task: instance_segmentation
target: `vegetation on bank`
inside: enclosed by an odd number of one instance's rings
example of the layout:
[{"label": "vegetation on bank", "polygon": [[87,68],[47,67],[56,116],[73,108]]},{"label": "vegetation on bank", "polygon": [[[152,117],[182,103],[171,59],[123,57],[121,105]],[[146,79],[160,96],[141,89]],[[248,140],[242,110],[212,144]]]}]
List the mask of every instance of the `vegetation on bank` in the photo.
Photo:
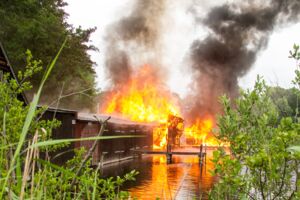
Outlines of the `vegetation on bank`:
[{"label": "vegetation on bank", "polygon": [[[118,177],[105,179],[100,178],[100,162],[96,169],[91,167],[90,163],[89,152],[87,155],[84,149],[75,150],[75,157],[67,162],[64,166],[58,166],[50,162],[49,152],[54,151],[74,140],[55,140],[51,139],[51,130],[60,125],[56,119],[49,121],[39,120],[46,108],[37,109],[37,105],[44,85],[52,70],[65,44],[51,63],[43,77],[40,85],[30,105],[24,105],[24,102],[17,99],[18,95],[32,87],[28,79],[35,73],[41,70],[41,63],[32,59],[31,53],[27,50],[27,62],[24,73],[19,72],[17,77],[21,80],[20,84],[6,73],[0,84],[0,188],[0,199],[121,199],[128,198],[129,194],[120,190],[120,188],[125,181],[133,180],[137,173],[135,170],[122,177]],[[91,140],[106,139],[110,136],[101,136],[97,137],[78,139],[77,140]],[[103,125],[105,128],[105,122],[101,122]]]},{"label": "vegetation on bank", "polygon": [[218,130],[215,135],[219,139],[230,143],[230,155],[225,149],[221,147],[213,153],[213,161],[215,165],[215,169],[212,173],[220,178],[210,193],[210,199],[226,200],[255,199],[271,200],[280,199],[300,199],[300,193],[299,189],[300,183],[300,153],[298,145],[300,144],[300,128],[299,107],[298,100],[300,96],[300,78],[299,63],[300,57],[299,46],[295,45],[293,52],[290,52],[290,57],[297,61],[296,77],[294,81],[295,88],[290,90],[284,90],[276,88],[270,88],[266,86],[264,82],[259,76],[253,90],[242,91],[239,98],[231,102],[225,95],[221,99],[224,109],[224,114],[219,117],[218,122]]},{"label": "vegetation on bank", "polygon": [[[60,99],[59,105],[64,108],[80,110],[81,109],[92,109],[94,106],[94,98],[96,94],[95,83],[95,72],[93,66],[95,65],[87,52],[97,50],[95,46],[89,44],[91,34],[95,31],[95,28],[88,29],[76,28],[66,22],[68,15],[64,10],[66,4],[64,0],[31,0],[29,1],[19,0],[0,1],[0,40],[3,44],[6,50],[12,66],[18,71],[24,72],[26,63],[25,54],[26,50],[30,49],[33,54],[42,61],[44,66],[51,62],[52,56],[56,54],[58,45],[59,47],[68,35],[68,42],[63,49],[61,58],[57,62],[47,82],[44,87],[40,103],[49,105],[55,103],[60,94],[67,97]],[[42,74],[35,74],[31,80],[33,86],[33,90],[27,90],[26,94],[32,99],[38,88],[41,80]]]}]

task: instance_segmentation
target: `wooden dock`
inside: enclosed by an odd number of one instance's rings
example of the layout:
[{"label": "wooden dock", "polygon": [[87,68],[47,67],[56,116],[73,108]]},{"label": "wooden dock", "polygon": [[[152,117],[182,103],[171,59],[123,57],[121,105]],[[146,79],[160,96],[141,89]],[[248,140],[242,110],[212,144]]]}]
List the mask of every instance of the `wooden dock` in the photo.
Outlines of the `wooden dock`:
[{"label": "wooden dock", "polygon": [[133,149],[132,152],[140,157],[144,154],[161,155],[166,155],[167,159],[167,164],[172,163],[172,156],[175,155],[193,155],[198,156],[199,160],[199,164],[203,165],[202,164],[206,161],[206,151],[203,151],[203,146],[201,145],[198,152],[194,151],[172,151],[170,145],[165,151],[148,149]]},{"label": "wooden dock", "polygon": [[162,155],[166,154],[179,155],[199,155],[199,156],[201,155],[200,152],[191,152],[175,151],[170,152],[164,151],[160,151],[150,150],[139,149],[135,150],[131,150],[135,153],[138,154],[157,154]]}]

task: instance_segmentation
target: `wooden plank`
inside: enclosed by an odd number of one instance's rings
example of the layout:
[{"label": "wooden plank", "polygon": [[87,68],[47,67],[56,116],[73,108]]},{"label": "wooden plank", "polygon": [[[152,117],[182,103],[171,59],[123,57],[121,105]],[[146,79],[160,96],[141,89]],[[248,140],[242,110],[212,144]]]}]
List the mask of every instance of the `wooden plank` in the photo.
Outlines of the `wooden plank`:
[{"label": "wooden plank", "polygon": [[[167,154],[176,155],[201,155],[201,153],[199,152],[181,152],[183,151],[178,152],[174,151],[175,152],[159,151],[143,150],[133,150],[133,152],[141,154],[158,154],[163,155]],[[202,153],[203,156],[206,153]]]}]

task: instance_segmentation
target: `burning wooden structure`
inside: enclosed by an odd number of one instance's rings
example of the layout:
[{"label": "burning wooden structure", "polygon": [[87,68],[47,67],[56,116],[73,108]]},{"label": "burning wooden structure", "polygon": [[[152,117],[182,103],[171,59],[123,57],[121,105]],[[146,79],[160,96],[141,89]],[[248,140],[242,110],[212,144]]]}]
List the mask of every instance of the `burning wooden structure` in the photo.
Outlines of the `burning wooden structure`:
[{"label": "burning wooden structure", "polygon": [[[96,115],[98,119],[95,118],[93,114],[86,114],[71,110],[48,108],[42,118],[47,120],[56,119],[60,121],[62,125],[53,131],[53,139],[82,138],[96,136],[102,126],[97,119],[104,120],[109,116],[114,116],[109,120],[103,136],[120,136],[129,135],[137,137],[100,140],[98,142],[96,148],[92,156],[92,163],[96,164],[101,161],[106,163],[134,157],[134,150],[154,148],[155,149],[167,149],[168,144],[174,147],[180,146],[180,137],[184,134],[192,138],[196,138],[199,144],[204,143],[207,135],[211,130],[212,120],[200,121],[188,128],[184,128],[183,124],[183,120],[180,116],[179,107],[171,101],[172,97],[170,94],[158,89],[147,76],[151,70],[150,66],[145,66],[142,71],[144,76],[137,75],[139,81],[132,81],[133,85],[129,85],[130,91],[127,87],[123,88],[124,92],[121,96],[111,96],[112,102],[108,102],[105,111],[106,115],[100,114]],[[74,156],[74,149],[83,147],[87,150],[92,147],[93,141],[84,141],[80,142],[72,143],[69,146],[56,152],[52,153],[52,161],[58,164],[62,164]],[[1,81],[4,73],[10,73],[11,78],[17,79],[1,44],[0,45],[0,79]],[[27,105],[28,101],[25,94],[22,94],[17,97]],[[124,119],[116,117],[115,113],[123,114],[128,117]]]},{"label": "burning wooden structure", "polygon": [[178,146],[179,148],[180,144],[180,138],[182,135],[184,130],[184,126],[183,122],[184,122],[183,118],[173,115],[169,115],[168,118],[168,140],[167,138],[168,142],[166,142],[170,145]]},{"label": "burning wooden structure", "polygon": [[101,99],[101,106],[99,106],[99,113],[105,113],[111,115],[116,115],[121,116],[129,120],[148,123],[155,122],[158,124],[153,131],[153,143],[154,149],[165,149],[168,143],[174,146],[180,146],[181,136],[184,135],[182,142],[189,142],[189,145],[199,145],[208,143],[214,145],[216,142],[211,133],[214,125],[214,117],[209,115],[195,116],[186,116],[185,127],[183,127],[183,119],[179,116],[184,116],[183,113],[187,113],[180,98],[172,93],[169,89],[165,87],[164,79],[156,73],[156,67],[149,64],[145,64],[141,66],[137,66],[136,70],[120,85],[116,85],[112,87],[110,92]]}]

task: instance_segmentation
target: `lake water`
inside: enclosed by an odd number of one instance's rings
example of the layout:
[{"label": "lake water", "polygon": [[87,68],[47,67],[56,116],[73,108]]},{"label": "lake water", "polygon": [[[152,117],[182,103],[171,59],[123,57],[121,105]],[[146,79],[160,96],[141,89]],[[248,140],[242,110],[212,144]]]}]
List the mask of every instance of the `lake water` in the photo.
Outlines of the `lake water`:
[{"label": "lake water", "polygon": [[206,164],[201,167],[199,164],[197,156],[173,156],[173,164],[166,164],[166,157],[163,155],[147,155],[140,159],[136,159],[104,167],[103,172],[107,176],[111,176],[122,175],[134,169],[140,172],[136,177],[136,181],[127,182],[125,187],[122,189],[130,192],[132,197],[136,197],[137,199],[150,200],[158,198],[161,199],[176,199],[181,200],[198,199],[207,199],[207,194],[217,179],[210,175],[209,170],[213,170],[213,166],[210,160],[210,153],[208,152]]}]

